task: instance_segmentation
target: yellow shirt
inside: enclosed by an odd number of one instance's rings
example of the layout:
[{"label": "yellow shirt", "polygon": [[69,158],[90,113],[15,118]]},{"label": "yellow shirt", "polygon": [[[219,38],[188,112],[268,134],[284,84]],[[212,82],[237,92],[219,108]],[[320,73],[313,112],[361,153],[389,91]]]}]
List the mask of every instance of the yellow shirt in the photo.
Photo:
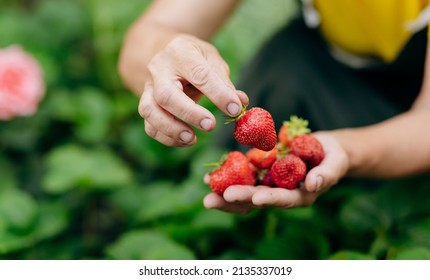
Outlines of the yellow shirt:
[{"label": "yellow shirt", "polygon": [[320,16],[320,28],[323,34],[331,44],[355,55],[375,57],[383,60],[389,62],[394,60],[414,33],[406,28],[407,23],[416,20],[428,4],[429,0],[313,0],[314,5]]}]

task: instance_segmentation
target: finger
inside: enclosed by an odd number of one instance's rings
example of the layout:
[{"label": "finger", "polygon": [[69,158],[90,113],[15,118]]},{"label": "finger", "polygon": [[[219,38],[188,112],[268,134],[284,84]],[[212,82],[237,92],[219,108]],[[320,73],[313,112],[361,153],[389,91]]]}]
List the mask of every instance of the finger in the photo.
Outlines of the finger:
[{"label": "finger", "polygon": [[[166,53],[160,53],[155,56],[148,65],[148,69],[153,79],[149,88],[153,93],[155,102],[161,107],[186,123],[188,123],[199,129],[206,131],[210,131],[214,129],[216,124],[215,118],[211,112],[205,108],[199,105],[195,102],[198,98],[200,94],[198,90],[195,90],[188,86],[188,82],[182,80],[182,79],[178,74],[176,62]],[[191,97],[187,96],[184,91],[191,92]],[[179,57],[176,59],[184,59]]]},{"label": "finger", "polygon": [[190,124],[199,129],[206,131],[214,130],[216,122],[215,118],[211,112],[205,108],[199,105],[183,92],[182,85],[177,81],[164,79],[164,80],[157,78],[154,82],[153,88],[154,92],[153,96],[156,103],[161,107],[184,122]]},{"label": "finger", "polygon": [[183,141],[178,141],[170,137],[165,135],[157,129],[150,124],[150,123],[145,120],[144,123],[145,127],[145,131],[150,137],[167,146],[176,147],[182,147],[192,145],[196,142],[196,138],[194,135],[194,139],[191,142],[187,143],[181,142]]},{"label": "finger", "polygon": [[142,96],[139,105],[139,113],[145,121],[151,125],[148,129],[147,133],[155,136],[155,132],[159,132],[168,137],[185,144],[193,144],[195,141],[195,135],[193,129],[181,121],[176,119],[170,114],[158,106],[155,101],[150,91],[146,91]]},{"label": "finger", "polygon": [[194,49],[190,49],[191,53],[187,56],[187,63],[180,64],[178,69],[181,76],[196,87],[199,91],[203,93],[222,111],[227,115],[232,116],[238,116],[242,108],[242,103],[236,91],[229,78],[226,76],[224,71],[220,71],[216,65],[212,65],[204,58],[202,54]]},{"label": "finger", "polygon": [[209,185],[210,181],[210,177],[209,173],[206,173],[204,176],[203,180],[205,184]]},{"label": "finger", "polygon": [[217,209],[226,212],[240,214],[245,214],[252,210],[252,207],[245,205],[241,204],[229,203],[225,201],[222,197],[214,193],[207,194],[203,201],[205,208],[212,209]]},{"label": "finger", "polygon": [[311,169],[308,173],[305,180],[305,188],[310,192],[321,192],[336,184],[340,178],[344,176],[346,172],[347,162],[347,157],[338,143],[317,134],[314,135],[317,137],[323,145],[325,157],[321,163],[317,166]]},{"label": "finger", "polygon": [[305,182],[305,188],[310,192],[321,192],[334,185],[338,183],[339,179],[343,176],[343,172],[341,171],[342,167],[337,166],[337,162],[326,161],[325,165],[322,163],[308,172]]},{"label": "finger", "polygon": [[263,188],[256,192],[252,198],[252,201],[254,205],[262,207],[273,207],[285,209],[289,208],[309,206],[315,201],[317,197],[317,193],[310,193],[306,191],[301,189],[297,189],[291,190],[280,188]]},{"label": "finger", "polygon": [[232,185],[226,189],[223,195],[224,199],[228,202],[233,203],[239,203],[252,205],[252,198],[255,193],[259,190],[263,188],[269,188],[265,186],[257,186],[259,187],[252,186],[236,185]]},{"label": "finger", "polygon": [[240,90],[238,90],[237,93],[238,96],[242,103],[242,104],[247,105],[249,104],[249,98],[246,93]]},{"label": "finger", "polygon": [[[235,87],[231,81],[230,76],[230,69],[228,65],[222,58],[217,51],[218,55],[215,55],[208,57],[208,63],[214,67],[221,77],[228,85],[229,87],[234,88],[236,88]],[[242,104],[244,105],[248,105],[249,103],[249,99],[245,92],[244,92],[240,90],[236,90],[236,94],[239,98]]]}]

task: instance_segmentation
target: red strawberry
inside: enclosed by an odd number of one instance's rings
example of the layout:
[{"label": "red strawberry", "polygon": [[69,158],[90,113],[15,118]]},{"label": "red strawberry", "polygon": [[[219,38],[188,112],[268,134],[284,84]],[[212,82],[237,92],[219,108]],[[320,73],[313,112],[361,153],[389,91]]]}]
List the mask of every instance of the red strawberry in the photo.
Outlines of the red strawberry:
[{"label": "red strawberry", "polygon": [[276,187],[276,185],[273,180],[272,171],[270,170],[264,170],[266,171],[261,174],[262,178],[260,181],[260,184],[267,186],[274,187]]},{"label": "red strawberry", "polygon": [[228,154],[226,159],[217,170],[214,171],[209,174],[210,178],[209,184],[213,191],[222,196],[226,188],[232,185],[255,185],[255,170],[252,169],[249,161],[246,156],[242,153],[237,151],[233,151]]},{"label": "red strawberry", "polygon": [[294,138],[301,135],[307,134],[311,131],[308,127],[308,121],[306,120],[293,115],[294,116],[291,116],[289,121],[284,121],[282,126],[279,131],[278,135],[278,139],[280,143],[282,143],[285,147],[289,147],[292,140]]},{"label": "red strawberry", "polygon": [[274,123],[271,114],[267,111],[259,107],[255,107],[248,110],[244,108],[242,113],[236,118],[232,120],[236,122],[234,133],[235,139],[241,144],[254,147],[264,151],[270,151],[276,146],[277,138]]},{"label": "red strawberry", "polygon": [[324,153],[323,148],[320,142],[312,135],[308,134],[296,137],[291,141],[290,146],[290,152],[295,155],[299,157],[306,163],[308,170],[320,164],[320,163],[324,158]]},{"label": "red strawberry", "polygon": [[277,158],[277,153],[279,151],[275,148],[269,151],[266,151],[260,150],[256,148],[251,148],[246,154],[246,155],[249,160],[256,168],[261,169],[266,169],[270,168]]},{"label": "red strawberry", "polygon": [[290,138],[288,131],[288,122],[285,121],[281,127],[278,133],[278,139],[279,143],[283,144],[285,148],[289,146]]},{"label": "red strawberry", "polygon": [[274,182],[279,188],[293,189],[297,188],[299,183],[305,178],[306,174],[306,164],[298,157],[294,155],[289,154],[276,161],[272,166],[271,171],[271,175]]}]

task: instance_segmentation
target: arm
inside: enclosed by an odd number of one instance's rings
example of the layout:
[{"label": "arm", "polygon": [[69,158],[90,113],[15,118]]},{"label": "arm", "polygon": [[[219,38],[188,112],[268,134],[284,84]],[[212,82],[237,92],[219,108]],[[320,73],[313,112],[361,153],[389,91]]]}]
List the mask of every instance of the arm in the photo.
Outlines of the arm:
[{"label": "arm", "polygon": [[148,78],[149,74],[147,70],[147,66],[156,53],[160,52],[170,41],[179,36],[186,34],[194,36],[203,40],[208,40],[217,30],[233,10],[239,0],[208,1],[193,0],[158,0],[153,2],[148,9],[129,29],[126,35],[120,55],[119,65],[119,72],[124,81],[136,94],[140,95],[143,91],[145,82]]},{"label": "arm", "polygon": [[196,0],[156,0],[130,29],[125,39],[120,57],[119,68],[121,76],[127,85],[138,95],[142,92],[139,105],[139,113],[144,119],[145,131],[151,137],[168,146],[188,146],[197,142],[193,127],[205,131],[210,131],[214,129],[216,122],[214,115],[208,110],[196,103],[202,95],[206,96],[225,114],[233,117],[239,115],[243,103],[248,104],[248,98],[244,93],[236,90],[229,77],[229,69],[227,65],[213,46],[204,40],[210,37],[222,23],[236,5],[237,0],[210,1]]},{"label": "arm", "polygon": [[430,170],[430,129],[428,129],[430,118],[430,46],[428,43],[424,77],[421,92],[410,110],[386,121],[371,126],[355,129],[349,129],[334,131],[333,134],[338,140],[344,148],[347,153],[350,160],[350,165],[348,169],[348,175],[357,177],[390,178],[413,175],[419,173]]}]

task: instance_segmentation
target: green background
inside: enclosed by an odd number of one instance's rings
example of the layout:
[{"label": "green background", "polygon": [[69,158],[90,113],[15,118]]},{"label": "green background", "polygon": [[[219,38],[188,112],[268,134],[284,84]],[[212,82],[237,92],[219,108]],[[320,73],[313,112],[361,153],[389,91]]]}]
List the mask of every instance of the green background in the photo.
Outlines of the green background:
[{"label": "green background", "polygon": [[[35,116],[0,122],[0,259],[426,259],[430,258],[430,224],[428,196],[428,180],[417,178],[385,183],[376,188],[373,182],[343,182],[321,197],[314,206],[283,211],[274,209],[258,210],[243,217],[202,208],[202,198],[211,190],[201,181],[205,170],[203,163],[216,161],[224,151],[215,149],[212,140],[214,133],[198,133],[199,143],[191,148],[167,148],[147,137],[137,110],[138,99],[123,86],[117,74],[118,53],[126,29],[148,5],[150,1],[134,0],[30,0],[24,1],[0,0],[0,47],[19,44],[42,64],[48,86],[47,94]],[[233,80],[237,79],[241,67],[270,35],[299,11],[296,2],[285,0],[245,0],[213,41],[231,67]],[[218,111],[206,99],[203,104],[220,116]]]}]

